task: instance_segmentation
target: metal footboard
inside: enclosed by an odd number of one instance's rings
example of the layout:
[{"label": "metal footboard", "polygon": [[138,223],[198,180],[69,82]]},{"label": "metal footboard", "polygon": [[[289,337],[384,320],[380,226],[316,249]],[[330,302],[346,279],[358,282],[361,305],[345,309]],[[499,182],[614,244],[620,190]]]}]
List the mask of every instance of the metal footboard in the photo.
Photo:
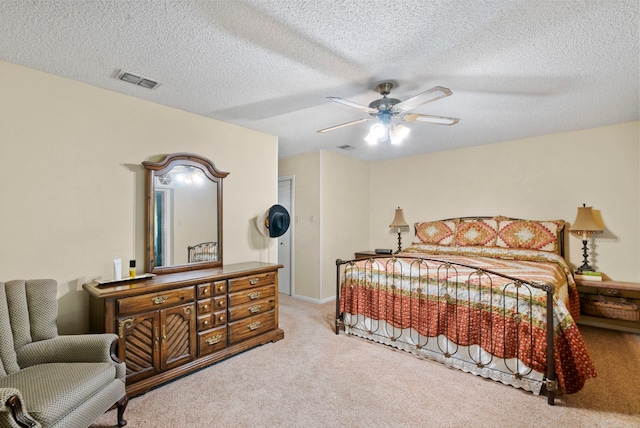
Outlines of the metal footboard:
[{"label": "metal footboard", "polygon": [[[363,260],[336,260],[336,308],[335,333],[339,334],[341,328],[360,331],[364,337],[376,340],[383,337],[391,346],[433,354],[436,360],[445,362],[459,360],[485,371],[495,370],[495,351],[515,353],[515,358],[500,358],[500,376],[505,374],[517,380],[527,376],[533,371],[520,361],[534,361],[534,341],[546,341],[546,372],[543,379],[536,380],[546,392],[549,404],[553,406],[557,387],[554,358],[554,342],[553,285],[535,283],[465,264],[431,258],[418,258],[406,256],[378,256]],[[534,326],[528,320],[533,320],[533,310],[546,311],[546,333],[544,338],[534,337]],[[546,293],[546,305],[533,295],[536,289]],[[347,306],[356,310],[346,313],[341,309]]]}]

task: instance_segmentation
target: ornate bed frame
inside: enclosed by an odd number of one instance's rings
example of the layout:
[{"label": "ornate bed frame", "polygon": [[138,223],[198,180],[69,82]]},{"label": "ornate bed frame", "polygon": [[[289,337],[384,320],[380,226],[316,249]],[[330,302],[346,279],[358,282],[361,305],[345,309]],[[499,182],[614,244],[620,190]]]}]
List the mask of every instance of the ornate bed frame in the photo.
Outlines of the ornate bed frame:
[{"label": "ornate bed frame", "polygon": [[[521,381],[530,384],[536,384],[540,392],[545,391],[548,399],[548,404],[553,405],[558,387],[556,376],[554,353],[554,328],[546,328],[546,373],[537,373],[521,363],[521,355],[515,359],[496,357],[484,351],[478,345],[458,346],[457,335],[476,330],[480,336],[478,343],[482,344],[496,341],[496,335],[482,328],[479,318],[469,317],[461,324],[468,324],[460,328],[458,321],[458,310],[478,305],[477,295],[471,299],[470,282],[482,290],[482,283],[492,289],[496,280],[502,285],[502,295],[515,296],[518,312],[522,307],[524,312],[508,315],[509,322],[519,324],[520,318],[530,316],[526,312],[532,310],[531,296],[534,290],[542,290],[546,295],[546,308],[554,308],[554,285],[546,283],[536,283],[467,264],[441,260],[437,258],[402,255],[377,255],[364,260],[336,260],[336,308],[335,333],[339,334],[340,330],[413,353],[470,372],[497,380],[509,377],[513,386]],[[423,335],[410,328],[400,326],[402,322],[386,322],[380,317],[343,312],[341,305],[345,299],[358,308],[368,308],[362,312],[382,311],[394,321],[407,317],[448,330],[452,327],[455,336],[449,340],[441,336],[428,334]],[[489,311],[491,318],[503,316],[502,326],[507,324],[507,312],[493,308],[493,294],[490,305],[485,305],[484,310]],[[438,302],[456,303],[452,305],[442,305],[454,313],[443,313],[429,308],[429,301]],[[436,278],[445,277],[448,285],[444,288],[423,272],[429,269],[438,271]],[[546,326],[554,326],[554,310],[546,311]],[[558,252],[563,255],[563,225],[558,236]],[[503,333],[501,347],[505,349],[514,347],[508,340],[508,335]],[[532,327],[528,337],[517,337],[527,343],[534,343]],[[386,267],[382,273],[379,269],[374,272],[374,264],[384,263]],[[527,328],[517,328],[518,335]],[[403,280],[404,288],[395,284]],[[460,300],[460,296],[467,296],[468,300]],[[528,352],[534,353],[533,344]],[[488,217],[471,217],[476,220]],[[467,273],[461,275],[459,269]]]}]

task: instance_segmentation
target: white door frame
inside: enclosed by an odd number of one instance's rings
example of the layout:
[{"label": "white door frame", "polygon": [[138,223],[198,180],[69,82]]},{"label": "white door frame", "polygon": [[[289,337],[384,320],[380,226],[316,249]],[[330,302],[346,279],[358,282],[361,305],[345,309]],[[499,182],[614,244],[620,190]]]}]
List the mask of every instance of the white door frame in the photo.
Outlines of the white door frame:
[{"label": "white door frame", "polygon": [[[292,174],[288,176],[284,176],[278,177],[278,182],[289,181],[290,183],[290,205],[289,209],[290,219],[289,235],[290,247],[290,251],[288,263],[288,266],[280,260],[277,262],[286,266],[283,269],[289,268],[289,277],[290,287],[289,291],[290,295],[294,295],[295,283],[294,278],[295,264],[294,259],[295,249],[294,245],[295,239],[295,199],[295,178]],[[278,238],[278,248],[280,246]]]}]

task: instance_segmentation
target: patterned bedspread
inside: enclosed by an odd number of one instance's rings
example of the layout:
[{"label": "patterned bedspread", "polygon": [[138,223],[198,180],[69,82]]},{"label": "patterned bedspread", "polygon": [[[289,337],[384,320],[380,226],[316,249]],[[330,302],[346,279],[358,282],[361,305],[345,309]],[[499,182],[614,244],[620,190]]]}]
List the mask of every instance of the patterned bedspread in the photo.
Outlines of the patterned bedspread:
[{"label": "patterned bedspread", "polygon": [[[536,284],[553,284],[555,361],[555,371],[560,388],[565,393],[574,393],[582,389],[586,380],[597,375],[575,321],[579,315],[579,298],[570,270],[563,258],[551,252],[481,247],[442,247],[424,244],[407,248],[398,258],[379,258],[357,262],[346,267],[342,281],[341,310],[351,314],[360,314],[374,320],[383,320],[395,327],[412,329],[426,337],[444,336],[460,346],[477,345],[495,357],[507,359],[516,358],[537,372],[546,373],[546,332],[547,328],[546,291],[514,281],[513,278]],[[436,259],[415,262],[413,258]],[[489,272],[496,272],[511,278],[494,275]]]}]

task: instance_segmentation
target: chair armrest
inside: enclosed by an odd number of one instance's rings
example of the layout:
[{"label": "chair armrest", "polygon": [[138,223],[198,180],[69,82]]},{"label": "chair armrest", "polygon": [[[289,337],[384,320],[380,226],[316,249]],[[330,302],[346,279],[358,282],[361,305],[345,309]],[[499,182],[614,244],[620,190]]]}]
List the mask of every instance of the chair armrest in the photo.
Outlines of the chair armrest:
[{"label": "chair armrest", "polygon": [[84,334],[82,335],[64,335],[49,339],[30,343],[16,350],[18,365],[23,368],[38,364],[49,363],[100,362],[121,363],[115,356],[114,348],[118,338],[115,334]]},{"label": "chair armrest", "polygon": [[0,427],[31,428],[41,428],[41,424],[34,420],[26,411],[24,407],[24,402],[18,389],[12,388],[0,388]]}]

